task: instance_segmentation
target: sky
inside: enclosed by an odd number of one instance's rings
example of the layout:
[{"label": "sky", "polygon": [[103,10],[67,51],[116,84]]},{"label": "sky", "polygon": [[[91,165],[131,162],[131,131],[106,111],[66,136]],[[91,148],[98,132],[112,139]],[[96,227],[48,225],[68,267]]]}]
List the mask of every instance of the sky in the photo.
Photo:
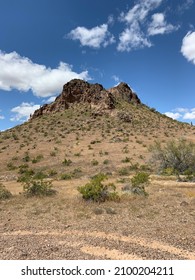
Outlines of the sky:
[{"label": "sky", "polygon": [[139,97],[143,103],[172,118],[185,122],[195,123],[195,0],[177,0],[173,1],[163,0],[93,0],[72,0],[68,1],[60,0],[0,0],[0,131],[8,129],[26,121],[31,113],[45,103],[50,103],[61,93],[63,85],[72,79],[76,78],[83,79],[91,83],[100,83],[107,89],[116,85],[121,82],[126,82]]}]

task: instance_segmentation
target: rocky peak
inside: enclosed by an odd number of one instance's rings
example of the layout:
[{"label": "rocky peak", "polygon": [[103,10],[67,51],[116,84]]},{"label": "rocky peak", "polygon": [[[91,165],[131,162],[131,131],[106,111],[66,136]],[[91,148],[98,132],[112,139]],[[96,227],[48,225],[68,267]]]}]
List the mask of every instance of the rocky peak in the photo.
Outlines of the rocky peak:
[{"label": "rocky peak", "polygon": [[102,112],[105,110],[109,110],[114,109],[116,104],[116,100],[120,98],[128,102],[133,102],[140,103],[140,101],[136,94],[132,92],[129,86],[125,83],[121,83],[117,86],[108,90],[104,89],[102,85],[98,84],[91,84],[85,81],[78,79],[74,79],[64,85],[62,92],[55,100],[55,101],[50,104],[46,104],[41,107],[37,110],[34,113],[31,117],[31,119],[39,116],[45,114],[53,113],[57,112],[62,111],[69,108],[72,104],[79,103],[86,103],[90,104],[91,108],[98,110],[98,112]]},{"label": "rocky peak", "polygon": [[108,90],[113,94],[113,96],[117,99],[121,99],[129,103],[130,102],[137,103],[135,104],[140,104],[141,102],[137,95],[131,89],[127,83],[121,82],[120,84],[115,87],[114,87]]}]

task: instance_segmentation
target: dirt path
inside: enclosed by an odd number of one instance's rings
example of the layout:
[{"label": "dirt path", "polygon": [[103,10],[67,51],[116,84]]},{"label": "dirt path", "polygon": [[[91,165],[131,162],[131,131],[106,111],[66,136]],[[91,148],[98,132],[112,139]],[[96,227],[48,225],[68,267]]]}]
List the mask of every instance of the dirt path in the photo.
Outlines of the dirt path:
[{"label": "dirt path", "polygon": [[[47,259],[98,260],[110,259],[153,260],[195,260],[195,193],[194,184],[180,183],[172,181],[156,181],[147,189],[150,195],[146,198],[137,196],[133,197],[126,194],[124,198],[118,203],[110,201],[100,204],[83,201],[77,193],[77,186],[80,185],[78,181],[73,181],[71,186],[60,181],[55,183],[55,187],[58,189],[58,193],[55,197],[37,198],[32,198],[28,199],[17,194],[12,199],[0,202],[0,259]],[[10,182],[10,188],[20,190],[18,185],[12,185]]]},{"label": "dirt path", "polygon": [[[195,258],[195,253],[175,247],[175,246],[154,240],[152,241],[142,238],[138,238],[127,236],[123,236],[116,234],[108,234],[104,232],[100,232],[96,231],[92,232],[84,232],[77,230],[66,230],[61,232],[55,231],[44,231],[40,232],[26,231],[15,231],[1,234],[1,238],[6,238],[14,240],[14,237],[19,240],[29,238],[44,238],[43,240],[47,242],[51,239],[55,240],[56,245],[60,246],[60,251],[68,247],[73,249],[80,253],[77,255],[86,255],[84,254],[90,255],[97,259],[99,258],[104,259],[114,259],[125,260],[132,259],[130,260],[147,259],[142,255],[143,250],[152,251],[157,251],[158,253],[162,253],[166,255],[175,256],[175,258],[179,258],[183,259],[194,260]],[[138,246],[137,251],[128,253],[123,251],[125,247],[130,248],[134,245]],[[109,243],[110,241],[114,241],[116,248],[111,249],[106,246],[107,242]],[[120,243],[124,243],[123,244],[120,249]],[[100,246],[101,243],[105,245]]]}]

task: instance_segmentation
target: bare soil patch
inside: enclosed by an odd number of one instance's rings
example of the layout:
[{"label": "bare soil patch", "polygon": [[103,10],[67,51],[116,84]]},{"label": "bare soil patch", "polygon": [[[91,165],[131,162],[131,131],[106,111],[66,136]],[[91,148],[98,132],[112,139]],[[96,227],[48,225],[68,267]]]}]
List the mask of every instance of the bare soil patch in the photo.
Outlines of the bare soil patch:
[{"label": "bare soil patch", "polygon": [[[43,198],[26,198],[19,194],[22,190],[21,183],[11,182],[5,182],[6,187],[14,193],[13,199],[0,202],[0,259],[183,259],[190,260],[195,259],[195,240],[194,236],[195,222],[195,185],[190,183],[182,183],[166,180],[158,180],[154,177],[151,185],[146,189],[149,193],[149,198],[124,194],[120,202],[107,202],[99,204],[83,201],[77,190],[77,186],[85,184],[87,179],[72,180],[68,182],[54,180],[53,185],[58,192],[56,196]],[[117,186],[119,191],[122,186],[119,182]],[[112,180],[116,182],[118,178]]]}]

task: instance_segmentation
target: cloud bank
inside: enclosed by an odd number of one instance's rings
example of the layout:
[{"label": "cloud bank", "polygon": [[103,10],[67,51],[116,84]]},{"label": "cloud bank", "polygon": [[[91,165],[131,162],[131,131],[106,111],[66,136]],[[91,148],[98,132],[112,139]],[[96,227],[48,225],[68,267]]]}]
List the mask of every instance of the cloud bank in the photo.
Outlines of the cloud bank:
[{"label": "cloud bank", "polygon": [[[156,13],[151,15],[151,13],[161,5],[164,0],[137,0],[132,8],[125,12],[121,12],[118,20],[126,25],[118,35],[117,50],[121,52],[127,51],[128,52],[132,50],[152,46],[152,42],[150,41],[150,37],[156,35],[160,35],[169,33],[174,31],[178,29],[178,27],[171,24],[166,21],[164,13]],[[67,38],[80,41],[81,46],[85,46],[97,49],[107,46],[116,42],[115,37],[108,31],[109,25],[114,24],[114,19],[112,15],[106,24],[99,25],[89,29],[83,26],[79,26],[72,30],[67,36]]]},{"label": "cloud bank", "polygon": [[195,108],[190,108],[192,109],[186,108],[178,108],[174,109],[170,112],[165,112],[164,114],[171,118],[177,120],[175,119],[180,119],[186,121],[190,121],[195,120]]},{"label": "cloud bank", "polygon": [[56,69],[48,68],[44,65],[37,64],[32,62],[29,58],[20,56],[17,52],[5,53],[0,50],[0,89],[7,91],[14,89],[24,92],[31,90],[35,96],[42,97],[48,97],[54,95],[62,90],[62,85],[67,82],[74,78],[78,78],[86,80],[90,79],[88,71],[84,71],[80,73],[77,73],[73,71],[71,66],[61,61]]}]

